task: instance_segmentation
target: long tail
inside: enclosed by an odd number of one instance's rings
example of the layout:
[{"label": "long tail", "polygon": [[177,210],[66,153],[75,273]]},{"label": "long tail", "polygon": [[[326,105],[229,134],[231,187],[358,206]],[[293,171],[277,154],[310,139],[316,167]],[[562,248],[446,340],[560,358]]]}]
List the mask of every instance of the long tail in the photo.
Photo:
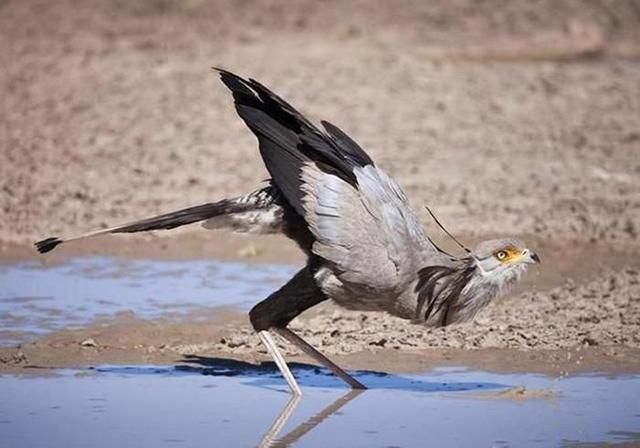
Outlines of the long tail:
[{"label": "long tail", "polygon": [[205,228],[229,228],[241,232],[274,233],[281,231],[282,219],[282,209],[278,202],[279,195],[277,189],[269,183],[266,187],[259,189],[248,195],[200,205],[152,217],[115,227],[94,231],[70,238],[51,237],[34,243],[39,253],[49,252],[62,243],[106,234],[129,233],[157,230],[166,230],[202,221]]}]

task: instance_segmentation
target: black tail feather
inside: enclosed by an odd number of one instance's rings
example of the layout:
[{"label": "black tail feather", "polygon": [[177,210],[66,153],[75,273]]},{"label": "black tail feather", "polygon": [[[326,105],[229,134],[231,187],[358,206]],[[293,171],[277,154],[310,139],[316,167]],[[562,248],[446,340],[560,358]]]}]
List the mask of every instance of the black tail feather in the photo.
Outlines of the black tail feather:
[{"label": "black tail feather", "polygon": [[64,242],[62,239],[56,237],[52,237],[36,242],[35,245],[39,253],[46,253],[52,250],[60,244]]},{"label": "black tail feather", "polygon": [[108,233],[130,233],[154,230],[167,230],[208,219],[212,217],[228,213],[234,204],[233,200],[220,200],[222,201],[192,207],[150,218],[141,220],[134,223],[113,229]]},{"label": "black tail feather", "polygon": [[127,233],[131,233],[155,230],[167,230],[193,223],[206,220],[212,217],[224,214],[233,211],[237,212],[247,205],[241,204],[236,204],[233,200],[224,200],[213,203],[209,203],[145,219],[121,226],[92,232],[71,238],[63,239],[56,237],[48,238],[34,243],[39,253],[45,253],[50,252],[60,244],[66,241],[71,241],[106,234]]},{"label": "black tail feather", "polygon": [[130,233],[158,230],[167,230],[197,222],[206,221],[214,217],[237,214],[263,209],[268,212],[272,207],[279,208],[276,203],[278,196],[277,191],[270,184],[245,196],[232,199],[228,199],[187,208],[115,227],[95,231],[69,238],[64,239],[56,237],[45,239],[34,243],[39,253],[47,253],[63,242],[83,239],[107,234]]}]

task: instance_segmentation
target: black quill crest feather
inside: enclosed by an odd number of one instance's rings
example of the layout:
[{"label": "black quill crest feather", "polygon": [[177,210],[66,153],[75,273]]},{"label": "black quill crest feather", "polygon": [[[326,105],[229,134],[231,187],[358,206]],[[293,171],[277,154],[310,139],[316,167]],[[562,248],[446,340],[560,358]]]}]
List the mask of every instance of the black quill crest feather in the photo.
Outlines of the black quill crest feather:
[{"label": "black quill crest feather", "polygon": [[438,326],[445,326],[452,322],[450,311],[454,311],[464,288],[472,278],[475,268],[470,262],[471,258],[466,258],[459,267],[436,266],[425,267],[418,272],[418,281],[415,288],[418,298],[415,314],[416,320],[427,322],[434,316],[442,312]]}]

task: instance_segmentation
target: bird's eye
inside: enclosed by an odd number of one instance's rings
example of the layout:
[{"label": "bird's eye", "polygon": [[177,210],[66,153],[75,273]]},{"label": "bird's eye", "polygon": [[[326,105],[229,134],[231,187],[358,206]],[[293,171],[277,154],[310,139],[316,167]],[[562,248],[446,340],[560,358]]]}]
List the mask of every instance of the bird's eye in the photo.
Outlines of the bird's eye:
[{"label": "bird's eye", "polygon": [[503,260],[507,258],[507,252],[503,250],[500,251],[496,253],[496,258],[497,256],[498,260]]}]

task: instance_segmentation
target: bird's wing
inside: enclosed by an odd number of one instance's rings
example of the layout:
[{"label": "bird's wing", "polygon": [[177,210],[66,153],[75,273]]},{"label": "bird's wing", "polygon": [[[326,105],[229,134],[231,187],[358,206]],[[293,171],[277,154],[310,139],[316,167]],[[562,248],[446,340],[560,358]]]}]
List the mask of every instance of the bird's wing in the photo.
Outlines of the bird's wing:
[{"label": "bird's wing", "polygon": [[392,285],[401,285],[415,277],[417,271],[427,263],[450,265],[450,260],[436,249],[426,236],[417,217],[397,183],[383,171],[374,165],[353,168],[358,183],[356,189],[338,177],[322,171],[310,164],[303,169],[305,218],[316,239],[313,248],[314,253],[335,264],[340,280],[368,286],[378,291],[387,289]]},{"label": "bird's wing", "polygon": [[237,112],[257,137],[262,157],[275,185],[279,188],[286,200],[307,223],[316,240],[313,246],[313,252],[334,264],[343,279],[354,283],[390,285],[405,273],[415,275],[426,255],[433,258],[444,257],[424,234],[418,219],[398,185],[385,173],[376,167],[371,159],[359,145],[334,125],[323,121],[325,131],[321,131],[289,104],[255,80],[247,80],[225,70],[219,70],[222,82],[232,91]]},{"label": "bird's wing", "polygon": [[312,162],[353,184],[357,183],[352,168],[373,163],[366,153],[335,126],[328,124],[330,136],[321,131],[289,104],[254,79],[244,79],[226,70],[218,69],[221,80],[232,92],[237,112],[258,139],[261,155],[274,183],[280,190],[290,205],[302,216],[306,213],[303,208],[301,172],[304,165]]}]

